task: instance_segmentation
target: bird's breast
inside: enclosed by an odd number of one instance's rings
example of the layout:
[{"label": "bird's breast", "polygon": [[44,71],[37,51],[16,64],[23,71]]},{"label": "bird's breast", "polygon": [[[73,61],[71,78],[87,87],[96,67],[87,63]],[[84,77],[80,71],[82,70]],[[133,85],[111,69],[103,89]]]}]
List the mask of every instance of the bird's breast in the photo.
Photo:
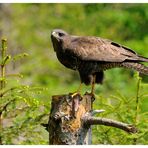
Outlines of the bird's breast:
[{"label": "bird's breast", "polygon": [[57,57],[58,59],[65,67],[75,70],[77,69],[77,58],[71,55],[66,53],[61,53],[63,52],[59,53],[57,51]]}]

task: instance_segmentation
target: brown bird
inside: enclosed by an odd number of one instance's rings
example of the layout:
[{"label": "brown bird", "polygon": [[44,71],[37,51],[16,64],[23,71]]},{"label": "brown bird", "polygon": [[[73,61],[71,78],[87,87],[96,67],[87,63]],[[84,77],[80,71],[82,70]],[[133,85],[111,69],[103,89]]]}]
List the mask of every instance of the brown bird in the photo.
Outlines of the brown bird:
[{"label": "brown bird", "polygon": [[[87,85],[91,84],[92,86],[91,93],[94,94],[94,87],[95,83],[102,83],[104,75],[103,71],[109,69],[117,67],[120,67],[132,69],[138,71],[138,72],[143,74],[148,75],[148,67],[147,67],[140,63],[138,62],[148,62],[148,58],[143,57],[139,55],[135,52],[129,48],[121,45],[112,41],[98,37],[88,36],[76,36],[70,35],[64,31],[60,29],[56,29],[52,31],[51,36],[52,43],[58,59],[65,67],[78,71],[80,76],[81,82],[81,83],[85,83]],[[79,92],[80,86],[78,90],[77,92]]]}]

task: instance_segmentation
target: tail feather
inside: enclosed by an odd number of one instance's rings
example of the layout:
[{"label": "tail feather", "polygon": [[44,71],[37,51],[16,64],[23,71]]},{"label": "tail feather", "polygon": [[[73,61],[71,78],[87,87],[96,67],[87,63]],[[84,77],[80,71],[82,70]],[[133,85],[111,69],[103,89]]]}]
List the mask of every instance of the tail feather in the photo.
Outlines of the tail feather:
[{"label": "tail feather", "polygon": [[123,62],[122,65],[123,67],[135,70],[139,72],[140,73],[145,74],[143,75],[148,75],[148,67],[140,63],[128,62]]},{"label": "tail feather", "polygon": [[137,56],[139,57],[139,61],[144,62],[148,62],[148,58],[141,56]]}]

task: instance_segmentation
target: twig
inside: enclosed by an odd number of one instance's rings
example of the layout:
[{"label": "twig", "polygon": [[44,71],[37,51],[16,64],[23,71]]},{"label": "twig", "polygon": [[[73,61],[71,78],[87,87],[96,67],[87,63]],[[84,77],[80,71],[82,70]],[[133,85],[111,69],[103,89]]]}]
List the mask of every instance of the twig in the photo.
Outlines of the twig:
[{"label": "twig", "polygon": [[10,91],[12,91],[19,88],[20,87],[14,87],[10,88],[0,93],[0,97],[2,97],[7,93]]},{"label": "twig", "polygon": [[101,110],[92,110],[90,113],[91,116],[96,116],[94,115],[99,114],[105,111],[104,109],[99,109]]},{"label": "twig", "polygon": [[138,119],[139,107],[139,103],[140,93],[140,89],[141,79],[138,74],[137,90],[136,93],[136,105],[135,118],[135,124],[137,124]]},{"label": "twig", "polygon": [[1,108],[3,109],[0,110],[0,114],[4,113],[3,112],[7,110],[7,106],[16,100],[14,99],[11,100],[3,106]]},{"label": "twig", "polygon": [[115,127],[123,130],[129,133],[136,133],[137,131],[137,129],[132,125],[124,123],[110,119],[97,117],[88,116],[84,116],[82,119],[84,123],[84,125],[99,125],[97,124],[103,125]]},{"label": "twig", "polygon": [[[1,80],[0,81],[0,90],[3,90],[5,87],[5,71],[6,73],[5,69],[6,67],[5,62],[6,62],[8,58],[7,56],[5,61],[6,51],[7,48],[6,45],[7,40],[6,39],[2,39],[1,54],[2,64],[1,62],[0,69],[1,67],[0,74],[1,72],[0,76]],[[2,131],[2,112],[0,112],[0,131]],[[0,145],[4,144],[3,143],[1,135],[0,136]],[[2,97],[0,94],[0,99],[2,99]]]}]

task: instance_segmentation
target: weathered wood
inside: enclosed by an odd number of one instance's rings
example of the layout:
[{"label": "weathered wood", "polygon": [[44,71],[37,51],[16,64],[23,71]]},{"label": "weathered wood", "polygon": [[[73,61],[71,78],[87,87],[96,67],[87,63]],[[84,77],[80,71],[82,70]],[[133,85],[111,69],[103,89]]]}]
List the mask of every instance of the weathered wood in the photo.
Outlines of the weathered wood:
[{"label": "weathered wood", "polygon": [[83,122],[87,125],[103,125],[115,127],[123,130],[129,133],[136,133],[137,131],[137,129],[132,125],[124,123],[110,119],[97,117],[87,116],[85,117],[83,117]]},{"label": "weathered wood", "polygon": [[90,132],[90,124],[89,126],[84,128],[83,125],[81,118],[85,115],[85,113],[90,111],[92,108],[92,101],[94,100],[92,95],[86,93],[82,98],[79,94],[72,97],[71,94],[65,95],[61,95],[53,96],[52,99],[51,110],[49,122],[49,144],[90,144],[89,140],[87,139],[91,139]]},{"label": "weathered wood", "polygon": [[72,95],[74,94],[59,95],[53,96],[52,99],[51,109],[48,126],[49,136],[49,144],[54,145],[78,145],[91,144],[92,137],[91,136],[91,125],[98,125],[96,124],[115,127],[123,130],[129,133],[133,133],[137,132],[137,129],[132,125],[124,123],[110,119],[105,118],[93,117],[95,114],[103,112],[105,110],[92,110],[92,105],[94,100],[94,96],[91,94],[87,93],[82,96],[80,94]]}]

